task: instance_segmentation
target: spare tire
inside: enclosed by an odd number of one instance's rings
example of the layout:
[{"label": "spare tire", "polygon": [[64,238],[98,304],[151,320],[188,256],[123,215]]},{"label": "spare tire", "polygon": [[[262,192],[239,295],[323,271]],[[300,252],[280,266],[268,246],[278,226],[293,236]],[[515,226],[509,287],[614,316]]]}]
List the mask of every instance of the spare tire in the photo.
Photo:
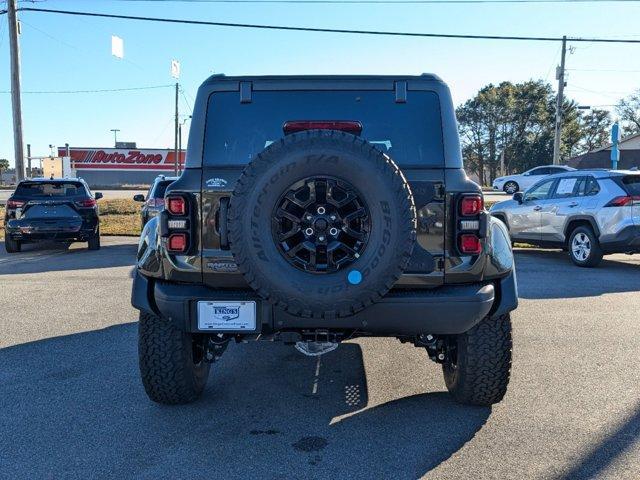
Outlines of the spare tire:
[{"label": "spare tire", "polygon": [[240,271],[250,286],[263,298],[294,315],[307,317],[330,318],[349,316],[365,308],[385,295],[398,279],[408,264],[416,239],[416,211],[410,188],[404,176],[392,159],[366,141],[347,133],[329,130],[310,130],[286,136],[270,145],[245,167],[231,198],[228,219],[230,248]]}]

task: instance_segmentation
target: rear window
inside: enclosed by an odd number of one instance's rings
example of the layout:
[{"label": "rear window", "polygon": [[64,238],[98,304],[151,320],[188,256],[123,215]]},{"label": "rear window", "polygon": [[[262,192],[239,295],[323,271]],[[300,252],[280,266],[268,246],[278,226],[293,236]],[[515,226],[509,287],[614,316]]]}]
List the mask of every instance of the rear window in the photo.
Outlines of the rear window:
[{"label": "rear window", "polygon": [[636,196],[640,195],[640,175],[635,175],[631,176],[627,176],[622,179],[622,181],[629,195]]},{"label": "rear window", "polygon": [[35,198],[44,197],[55,197],[88,196],[83,184],[76,182],[23,182],[18,185],[14,194],[17,197]]},{"label": "rear window", "polygon": [[166,188],[172,183],[173,183],[173,179],[168,181],[161,181],[157,183],[154,189],[152,194],[152,198],[164,198],[165,192],[166,192]]},{"label": "rear window", "polygon": [[361,136],[389,155],[401,166],[444,166],[444,160],[441,118],[438,95],[433,92],[421,91],[410,91],[406,103],[396,103],[393,91],[258,91],[252,93],[252,103],[240,104],[238,92],[221,92],[211,94],[208,107],[204,151],[204,165],[242,165],[247,163],[271,143],[283,137],[283,126],[286,121],[312,120],[359,121],[363,126]]}]

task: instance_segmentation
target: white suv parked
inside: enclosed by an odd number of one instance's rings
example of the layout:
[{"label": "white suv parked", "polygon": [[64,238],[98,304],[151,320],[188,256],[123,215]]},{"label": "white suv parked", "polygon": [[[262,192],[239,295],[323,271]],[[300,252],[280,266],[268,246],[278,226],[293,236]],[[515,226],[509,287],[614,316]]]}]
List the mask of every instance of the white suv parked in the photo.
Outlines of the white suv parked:
[{"label": "white suv parked", "polygon": [[559,165],[550,165],[548,166],[541,166],[533,168],[523,173],[496,178],[493,183],[493,190],[500,190],[512,195],[518,191],[524,191],[531,187],[545,176],[570,171],[576,170],[571,167]]},{"label": "white suv parked", "polygon": [[513,199],[495,204],[491,208],[491,214],[504,222],[508,226],[512,241],[520,241],[544,247],[567,248],[572,261],[578,266],[591,267],[598,265],[606,253],[640,253],[640,173],[636,171],[577,170],[546,177],[524,193],[515,193]]}]

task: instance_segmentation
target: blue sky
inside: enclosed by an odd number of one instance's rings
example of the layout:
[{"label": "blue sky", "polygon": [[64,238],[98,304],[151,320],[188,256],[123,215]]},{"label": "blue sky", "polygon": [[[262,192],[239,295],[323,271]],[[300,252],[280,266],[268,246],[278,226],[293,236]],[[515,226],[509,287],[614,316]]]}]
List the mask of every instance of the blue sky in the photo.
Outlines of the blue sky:
[{"label": "blue sky", "polygon": [[[179,99],[182,113],[189,114],[198,85],[212,73],[245,74],[397,74],[437,73],[450,85],[456,105],[464,101],[486,83],[544,78],[554,82],[554,69],[559,60],[559,44],[544,43],[380,37],[314,33],[268,31],[174,25],[24,12],[20,13],[23,91],[77,90],[123,88],[172,84],[169,69],[172,57],[181,60],[184,96]],[[168,2],[128,2],[105,0],[47,0],[34,3],[20,2],[23,6],[222,21],[341,28],[394,30],[441,33],[555,36],[580,36],[640,39],[640,4],[603,3],[595,4],[365,5],[219,4]],[[112,127],[120,129],[119,140],[137,141],[139,147],[167,147],[173,145],[173,92],[170,87],[129,92],[78,94],[23,94],[24,137],[35,155],[47,155],[48,145],[111,146],[113,141]],[[567,95],[585,105],[614,105],[617,99],[640,87],[640,45],[579,44],[567,58],[568,76]],[[0,93],[0,158],[13,159],[10,95]],[[0,92],[10,90],[6,16],[0,16]],[[125,60],[118,60],[110,55],[111,34],[124,38]]]}]

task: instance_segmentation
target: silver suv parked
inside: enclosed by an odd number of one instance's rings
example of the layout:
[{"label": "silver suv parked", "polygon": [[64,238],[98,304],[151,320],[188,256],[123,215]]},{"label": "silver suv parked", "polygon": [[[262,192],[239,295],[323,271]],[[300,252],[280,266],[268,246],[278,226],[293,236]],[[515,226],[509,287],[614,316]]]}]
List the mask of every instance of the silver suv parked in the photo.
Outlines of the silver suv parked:
[{"label": "silver suv parked", "polygon": [[516,193],[512,200],[496,203],[491,209],[491,213],[507,225],[513,241],[520,241],[543,247],[567,248],[571,259],[578,266],[593,267],[599,264],[604,254],[615,253],[640,253],[640,173],[632,171],[592,170],[579,170],[546,177],[523,193]]}]

